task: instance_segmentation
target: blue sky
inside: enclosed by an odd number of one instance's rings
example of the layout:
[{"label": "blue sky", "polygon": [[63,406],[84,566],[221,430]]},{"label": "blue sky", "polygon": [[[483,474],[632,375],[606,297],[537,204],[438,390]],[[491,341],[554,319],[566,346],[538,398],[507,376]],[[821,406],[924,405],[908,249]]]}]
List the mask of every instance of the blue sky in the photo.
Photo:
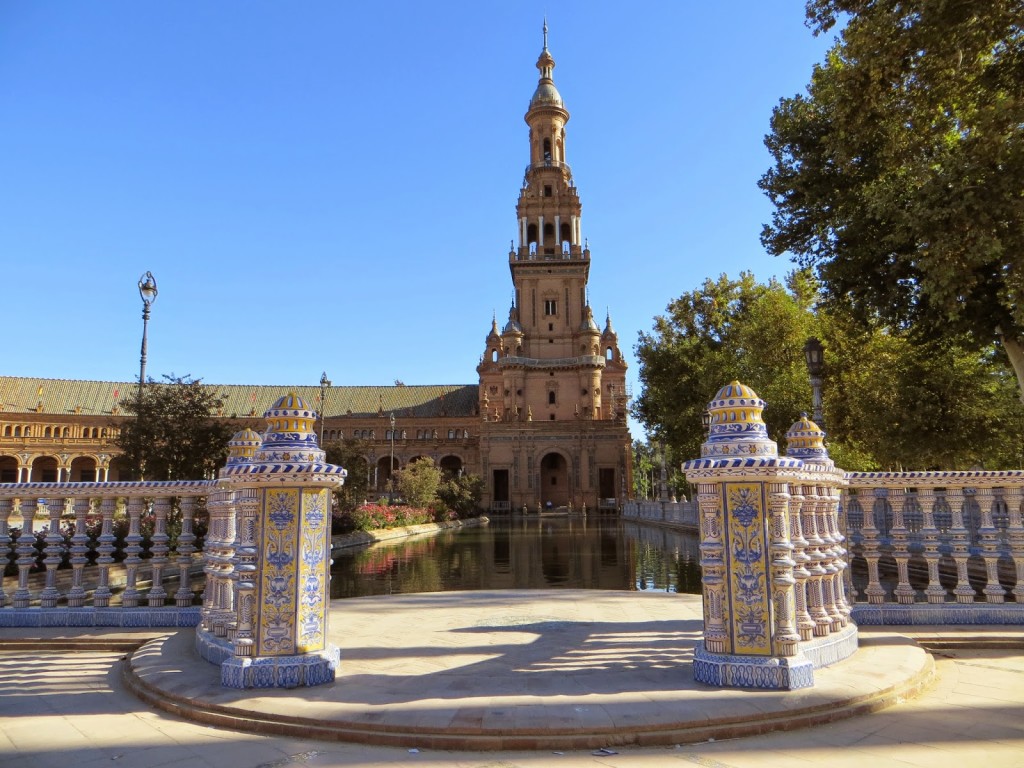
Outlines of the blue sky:
[{"label": "blue sky", "polygon": [[0,5],[0,280],[6,341],[0,375],[108,380],[137,378],[142,321],[137,278],[151,269],[161,290],[149,325],[149,375],[190,374],[211,383],[313,384],[324,370],[335,384],[471,384],[493,313],[503,322],[513,293],[506,255],[516,232],[515,204],[529,150],[523,114],[536,83],[542,18],[547,15],[557,85],[570,112],[565,150],[583,203],[583,232],[592,250],[590,300],[599,319],[609,308],[638,393],[633,346],[671,300],[713,275],[751,270],[762,280],[791,270],[790,262],[765,255],[757,236],[772,211],[755,183],[771,163],[762,141],[777,100],[801,91],[832,40],[810,35],[801,0],[610,2],[240,2],[58,2],[7,0]]}]

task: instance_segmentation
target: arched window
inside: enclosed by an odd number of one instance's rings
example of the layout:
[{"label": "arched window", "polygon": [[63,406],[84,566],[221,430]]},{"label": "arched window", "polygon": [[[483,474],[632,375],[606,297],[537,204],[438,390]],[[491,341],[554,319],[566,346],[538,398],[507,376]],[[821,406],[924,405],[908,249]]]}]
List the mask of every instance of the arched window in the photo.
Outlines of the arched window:
[{"label": "arched window", "polygon": [[17,437],[21,436],[21,426],[19,425],[14,427],[14,436]]},{"label": "arched window", "polygon": [[455,430],[453,429],[449,429],[448,432],[448,439],[455,439]]},{"label": "arched window", "polygon": [[545,138],[543,142],[543,158],[546,163],[550,163],[552,159],[551,148],[551,142],[550,138]]},{"label": "arched window", "polygon": [[549,391],[548,396],[548,403],[552,405],[556,403],[556,395],[554,391]]}]

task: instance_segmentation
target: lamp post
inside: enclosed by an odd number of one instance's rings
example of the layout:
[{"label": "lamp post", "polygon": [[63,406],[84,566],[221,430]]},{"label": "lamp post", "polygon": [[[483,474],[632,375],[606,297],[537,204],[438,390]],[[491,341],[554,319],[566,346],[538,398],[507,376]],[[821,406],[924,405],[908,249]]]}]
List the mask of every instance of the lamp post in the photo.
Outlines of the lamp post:
[{"label": "lamp post", "polygon": [[391,446],[389,472],[389,504],[393,504],[394,478],[394,450],[395,428],[395,417],[394,412],[390,412],[390,426]]},{"label": "lamp post", "polygon": [[812,389],[812,403],[813,419],[819,427],[823,427],[822,379],[823,369],[823,357],[824,347],[821,341],[811,336],[804,345],[804,352]]},{"label": "lamp post", "polygon": [[320,427],[319,444],[321,448],[323,447],[324,435],[324,430],[326,415],[325,411],[326,403],[325,399],[326,395],[326,390],[330,387],[332,383],[327,377],[325,372],[323,372],[320,381],[321,396],[320,401]]},{"label": "lamp post", "polygon": [[145,382],[145,376],[147,357],[147,345],[148,323],[151,307],[155,301],[158,294],[156,279],[151,272],[147,271],[140,278],[138,282],[139,293],[143,303],[143,331],[141,347],[140,374],[139,381],[141,398],[141,389]]},{"label": "lamp post", "polygon": [[701,422],[706,435],[709,433],[710,428],[712,420],[712,416],[710,410],[704,410],[701,416]]}]

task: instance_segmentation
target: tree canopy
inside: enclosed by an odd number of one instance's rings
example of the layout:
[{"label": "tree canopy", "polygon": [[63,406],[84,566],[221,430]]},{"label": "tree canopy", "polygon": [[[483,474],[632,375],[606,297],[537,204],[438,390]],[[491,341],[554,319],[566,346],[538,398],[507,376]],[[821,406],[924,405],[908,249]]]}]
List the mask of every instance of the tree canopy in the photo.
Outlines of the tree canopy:
[{"label": "tree canopy", "polygon": [[322,446],[328,463],[341,466],[348,471],[344,484],[335,491],[335,497],[340,511],[350,513],[367,500],[369,489],[368,467],[365,456],[368,452],[369,445],[367,441],[343,439],[336,441],[329,441]]},{"label": "tree canopy", "polygon": [[700,415],[719,388],[735,378],[752,387],[768,404],[763,414],[770,436],[784,449],[785,433],[802,411],[811,411],[811,388],[802,348],[808,336],[818,336],[825,344],[824,421],[830,453],[839,466],[847,470],[912,469],[965,469],[979,465],[992,469],[1020,467],[1024,456],[1024,407],[1015,396],[1014,376],[992,345],[982,349],[964,335],[925,340],[877,321],[864,325],[846,313],[816,306],[817,287],[806,273],[790,275],[785,286],[775,281],[762,285],[746,272],[735,280],[723,276],[671,302],[666,315],[655,318],[653,333],[641,335],[636,351],[643,390],[633,409],[638,419],[672,451],[671,466],[700,455],[700,445],[706,438]]},{"label": "tree canopy", "polygon": [[226,461],[229,440],[239,426],[216,416],[223,404],[221,397],[198,380],[188,376],[178,377],[173,375],[164,375],[165,383],[158,383],[151,379],[121,403],[125,411],[135,417],[121,421],[115,442],[123,452],[118,461],[133,477],[149,480],[197,480],[211,477]]},{"label": "tree canopy", "polygon": [[811,0],[807,4],[808,25],[819,35],[846,21],[835,46],[813,72],[806,94],[783,99],[774,111],[766,143],[775,163],[759,182],[776,209],[761,238],[770,253],[793,253],[801,265],[814,267],[832,301],[845,305],[864,321],[875,318],[925,337],[971,340],[982,349],[997,340],[1008,355],[1019,384],[1024,385],[1024,122],[1024,0]]}]

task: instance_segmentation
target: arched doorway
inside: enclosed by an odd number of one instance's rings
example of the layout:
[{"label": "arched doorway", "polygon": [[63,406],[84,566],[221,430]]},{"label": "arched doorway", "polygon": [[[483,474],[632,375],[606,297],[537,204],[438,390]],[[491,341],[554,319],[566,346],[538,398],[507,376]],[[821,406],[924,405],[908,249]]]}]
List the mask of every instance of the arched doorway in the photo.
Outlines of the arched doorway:
[{"label": "arched doorway", "polygon": [[460,457],[452,455],[449,455],[442,458],[440,462],[440,467],[445,474],[456,476],[460,476],[463,468],[463,463]]},{"label": "arched doorway", "polygon": [[541,500],[546,509],[549,505],[554,507],[567,506],[569,502],[568,466],[564,457],[557,453],[548,453],[541,459]]},{"label": "arched doorway", "polygon": [[393,464],[390,456],[384,456],[377,460],[376,483],[375,490],[378,492],[387,492],[390,487],[390,481],[394,473],[400,468],[400,461],[395,457]]},{"label": "arched doorway", "polygon": [[89,456],[75,458],[72,462],[70,470],[70,482],[95,482],[99,479],[97,471],[97,462],[93,457]]},{"label": "arched doorway", "polygon": [[7,456],[0,456],[0,482],[5,483],[13,483],[18,482],[18,463],[15,457]]},{"label": "arched doorway", "polygon": [[45,456],[37,458],[32,462],[30,476],[30,482],[41,482],[54,483],[59,481],[59,466],[57,461],[54,457]]}]

